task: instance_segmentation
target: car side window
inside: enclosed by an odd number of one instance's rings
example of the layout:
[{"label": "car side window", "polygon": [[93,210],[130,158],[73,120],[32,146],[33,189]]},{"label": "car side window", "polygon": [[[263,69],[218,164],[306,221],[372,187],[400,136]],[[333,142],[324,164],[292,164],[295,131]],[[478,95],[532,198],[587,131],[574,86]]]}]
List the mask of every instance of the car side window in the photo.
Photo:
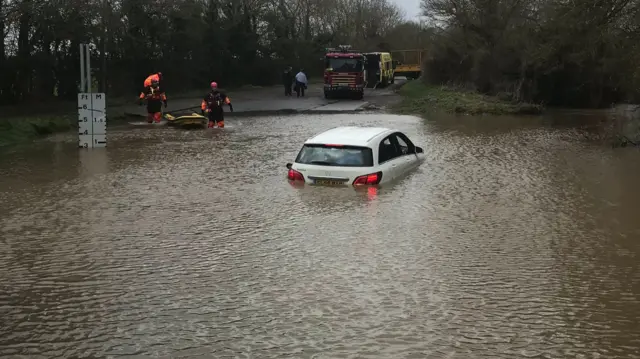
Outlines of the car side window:
[{"label": "car side window", "polygon": [[401,156],[401,153],[398,151],[391,138],[393,136],[389,136],[382,141],[379,146],[378,163],[382,163],[393,159]]},{"label": "car side window", "polygon": [[402,155],[405,155],[409,153],[409,148],[407,144],[402,140],[402,138],[396,135],[396,139],[398,143],[400,151]]},{"label": "car side window", "polygon": [[401,148],[403,155],[406,154],[412,154],[416,153],[415,148],[415,146],[406,135],[403,134],[398,132],[399,133],[395,133],[398,142]]}]

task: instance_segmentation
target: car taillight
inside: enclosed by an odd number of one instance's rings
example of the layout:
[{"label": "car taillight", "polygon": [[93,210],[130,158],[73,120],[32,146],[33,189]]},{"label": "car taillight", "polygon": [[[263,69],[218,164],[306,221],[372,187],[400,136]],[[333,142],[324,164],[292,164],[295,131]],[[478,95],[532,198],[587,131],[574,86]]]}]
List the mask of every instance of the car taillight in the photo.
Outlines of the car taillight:
[{"label": "car taillight", "polygon": [[376,172],[378,173],[374,173],[361,176],[357,177],[353,182],[353,185],[374,185],[379,184],[382,178],[382,172]]},{"label": "car taillight", "polygon": [[296,180],[303,181],[304,181],[304,179],[303,175],[299,172],[295,170],[291,169],[289,169],[288,174],[288,176],[287,176],[289,180],[298,181]]}]

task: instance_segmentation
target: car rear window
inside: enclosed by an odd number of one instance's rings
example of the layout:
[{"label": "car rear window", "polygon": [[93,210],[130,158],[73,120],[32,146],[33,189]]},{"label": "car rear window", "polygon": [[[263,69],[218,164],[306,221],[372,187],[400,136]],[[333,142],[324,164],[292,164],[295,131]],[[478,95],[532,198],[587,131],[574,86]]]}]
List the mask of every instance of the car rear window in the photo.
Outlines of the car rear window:
[{"label": "car rear window", "polygon": [[297,163],[313,165],[349,167],[373,167],[373,159],[372,150],[367,147],[339,145],[305,144],[299,153],[295,161]]}]

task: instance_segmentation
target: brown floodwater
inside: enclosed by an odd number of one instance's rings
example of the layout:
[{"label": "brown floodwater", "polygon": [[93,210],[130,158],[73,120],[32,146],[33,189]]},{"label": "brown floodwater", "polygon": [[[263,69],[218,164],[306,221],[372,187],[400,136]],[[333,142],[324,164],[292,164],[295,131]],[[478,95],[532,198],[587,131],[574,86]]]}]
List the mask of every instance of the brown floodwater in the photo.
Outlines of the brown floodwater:
[{"label": "brown floodwater", "polygon": [[[185,131],[166,129],[112,129],[107,149],[78,150],[71,135],[55,136],[27,148],[3,150],[0,162],[0,356],[14,358],[181,357],[254,358],[640,358],[640,151],[633,148],[613,148],[591,138],[598,120],[567,113],[543,118],[435,117],[424,120],[408,116],[376,115],[343,115],[229,119],[225,132]],[[387,187],[362,191],[332,188],[295,188],[287,183],[285,164],[294,158],[303,141],[318,132],[339,125],[382,125],[401,129],[425,149],[427,160],[416,172]]]}]

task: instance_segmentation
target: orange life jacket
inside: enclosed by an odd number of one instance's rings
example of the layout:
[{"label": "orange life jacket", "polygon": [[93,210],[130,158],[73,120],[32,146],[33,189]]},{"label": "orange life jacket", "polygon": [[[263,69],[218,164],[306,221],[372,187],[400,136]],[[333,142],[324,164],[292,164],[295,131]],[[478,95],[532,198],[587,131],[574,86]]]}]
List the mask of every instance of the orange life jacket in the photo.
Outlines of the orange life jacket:
[{"label": "orange life jacket", "polygon": [[151,86],[152,81],[155,80],[159,82],[160,80],[160,76],[157,74],[152,74],[145,79],[143,87],[146,87]]}]

